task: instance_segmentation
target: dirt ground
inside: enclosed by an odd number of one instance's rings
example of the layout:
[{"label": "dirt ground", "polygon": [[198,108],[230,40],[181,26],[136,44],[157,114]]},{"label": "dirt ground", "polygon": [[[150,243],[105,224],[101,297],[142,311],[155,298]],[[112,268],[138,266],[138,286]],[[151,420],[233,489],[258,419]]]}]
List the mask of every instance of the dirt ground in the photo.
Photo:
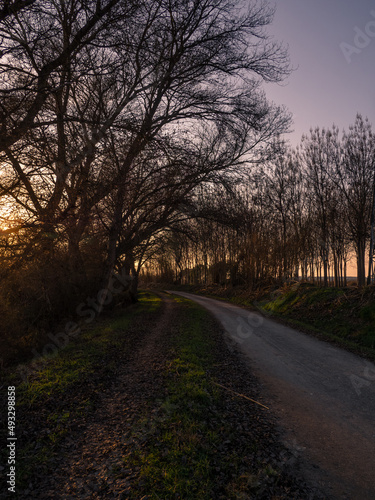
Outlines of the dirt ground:
[{"label": "dirt ground", "polygon": [[[174,333],[179,310],[179,305],[163,293],[163,307],[159,321],[152,325],[147,319],[143,322],[142,335],[138,330],[132,341],[131,354],[123,358],[121,353],[114,353],[118,367],[117,378],[107,381],[107,388],[97,398],[95,409],[86,420],[77,422],[56,452],[50,472],[35,478],[29,488],[23,491],[20,498],[41,499],[112,499],[134,498],[132,488],[135,483],[142,487],[137,467],[124,468],[123,457],[146,444],[147,436],[134,436],[133,429],[145,415],[150,417],[159,410],[156,400],[165,394],[163,371],[170,358],[170,340]],[[304,465],[300,453],[282,444],[285,437],[278,427],[277,415],[229,391],[223,391],[225,418],[236,432],[228,446],[240,453],[244,440],[250,437],[258,442],[258,448],[253,458],[254,462],[272,463],[281,472],[276,484],[265,481],[263,490],[254,497],[250,494],[243,494],[242,499],[321,499],[330,497],[320,491],[319,485],[312,481],[306,482],[303,475]],[[212,334],[215,338],[215,373],[209,374],[230,390],[268,404],[263,399],[261,385],[250,371],[249,366],[243,355],[231,344],[224,340],[222,329],[218,326]],[[37,421],[37,415],[30,415],[30,428],[26,432],[34,432],[33,423]],[[218,474],[218,483],[228,480]],[[147,499],[152,492],[147,492],[141,497]],[[214,499],[225,500],[226,496],[220,496]],[[75,394],[68,396],[74,398]]]}]

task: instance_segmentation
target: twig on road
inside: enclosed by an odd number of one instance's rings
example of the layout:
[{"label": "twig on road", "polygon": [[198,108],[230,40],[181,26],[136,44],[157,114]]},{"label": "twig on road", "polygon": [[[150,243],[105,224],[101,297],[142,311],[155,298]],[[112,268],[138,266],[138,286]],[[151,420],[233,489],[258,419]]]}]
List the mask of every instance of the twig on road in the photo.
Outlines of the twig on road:
[{"label": "twig on road", "polygon": [[214,382],[212,383],[230,392],[238,396],[246,399],[264,408],[269,410],[269,407],[266,406],[257,401],[252,399],[245,395],[238,393],[237,392],[218,383]]}]

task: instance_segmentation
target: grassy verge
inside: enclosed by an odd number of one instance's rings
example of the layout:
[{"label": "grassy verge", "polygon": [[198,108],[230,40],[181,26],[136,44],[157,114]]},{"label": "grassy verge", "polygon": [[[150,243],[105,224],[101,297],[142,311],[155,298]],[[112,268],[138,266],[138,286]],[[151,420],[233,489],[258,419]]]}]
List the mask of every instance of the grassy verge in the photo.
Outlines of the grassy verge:
[{"label": "grassy verge", "polygon": [[[40,476],[47,473],[54,462],[59,445],[65,436],[85,422],[86,418],[93,411],[100,392],[109,385],[116,376],[118,363],[122,361],[117,354],[125,355],[132,347],[131,341],[135,336],[127,335],[132,329],[136,329],[138,336],[142,334],[144,321],[154,322],[157,316],[161,301],[156,295],[141,292],[139,304],[114,313],[108,318],[103,318],[91,326],[86,326],[77,337],[73,339],[63,348],[50,357],[46,357],[33,364],[27,380],[22,380],[18,372],[3,373],[3,389],[12,384],[16,389],[16,410],[17,416],[16,425],[17,447],[17,490],[23,490],[29,486],[32,492],[33,483]],[[3,434],[0,441],[6,442],[5,430],[2,425]],[[3,446],[2,464],[6,462],[6,454]],[[3,390],[2,397],[7,396]]]},{"label": "grassy verge", "polygon": [[351,351],[375,361],[375,287],[367,287],[361,290],[354,288],[322,288],[306,283],[286,286],[274,293],[272,297],[265,298],[258,304],[266,314],[286,320],[291,325],[333,342]]},{"label": "grassy verge", "polygon": [[[257,435],[259,425],[267,427],[267,419],[262,417],[262,411],[243,400],[239,402],[231,395],[216,385],[216,374],[224,364],[218,351],[216,325],[207,312],[194,303],[176,297],[180,310],[171,341],[172,345],[171,358],[165,369],[166,394],[158,400],[157,410],[147,414],[134,431],[134,439],[141,445],[124,459],[124,469],[134,468],[138,469],[138,479],[132,488],[131,498],[166,499],[204,499],[275,498],[290,498],[286,492],[292,492],[292,487],[281,480],[282,474],[270,457],[278,455],[276,450],[260,452],[267,438],[262,433]],[[227,384],[231,383],[222,372]]]}]

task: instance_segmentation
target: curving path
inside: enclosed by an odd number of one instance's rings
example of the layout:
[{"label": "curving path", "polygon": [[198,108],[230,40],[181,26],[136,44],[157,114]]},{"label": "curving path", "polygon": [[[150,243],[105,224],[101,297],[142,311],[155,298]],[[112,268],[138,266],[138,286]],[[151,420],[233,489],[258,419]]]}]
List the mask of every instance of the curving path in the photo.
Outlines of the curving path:
[{"label": "curving path", "polygon": [[286,442],[301,458],[309,460],[305,472],[307,477],[317,482],[330,495],[337,499],[360,500],[375,500],[375,365],[357,356],[278,323],[257,313],[220,301],[187,293],[169,292],[195,301],[210,311],[223,326],[229,336],[241,349],[251,361],[251,367],[264,385],[264,394],[268,399],[270,409],[280,417],[280,424],[286,432]]}]

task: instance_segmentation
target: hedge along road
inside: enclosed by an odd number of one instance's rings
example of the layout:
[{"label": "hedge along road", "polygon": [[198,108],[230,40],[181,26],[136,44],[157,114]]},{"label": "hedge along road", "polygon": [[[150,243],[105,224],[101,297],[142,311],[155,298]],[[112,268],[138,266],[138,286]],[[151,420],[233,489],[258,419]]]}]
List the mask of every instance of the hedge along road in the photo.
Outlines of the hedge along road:
[{"label": "hedge along road", "polygon": [[327,495],[342,499],[375,500],[375,365],[355,355],[292,329],[259,314],[224,302],[183,292],[169,291],[174,294],[193,300],[211,312],[222,325],[231,338],[251,361],[251,368],[263,384],[265,402],[279,419],[281,426],[286,432],[286,442],[302,458],[303,470],[307,478],[318,483]]}]

